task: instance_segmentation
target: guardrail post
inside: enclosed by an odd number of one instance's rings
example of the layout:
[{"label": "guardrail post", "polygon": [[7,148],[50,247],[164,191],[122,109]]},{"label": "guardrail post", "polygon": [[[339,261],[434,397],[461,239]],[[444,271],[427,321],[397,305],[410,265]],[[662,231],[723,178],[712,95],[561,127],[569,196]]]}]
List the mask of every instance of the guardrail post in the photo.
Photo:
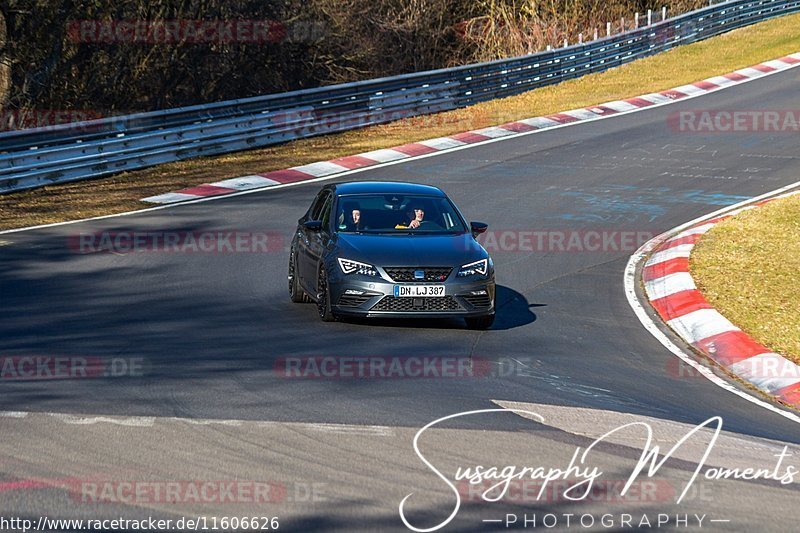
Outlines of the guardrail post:
[{"label": "guardrail post", "polygon": [[606,26],[606,30],[607,36],[610,36],[611,34],[611,23],[609,22],[607,22]]},{"label": "guardrail post", "polygon": [[597,40],[598,38],[598,29],[595,27],[594,29],[593,40]]},{"label": "guardrail post", "polygon": [[624,32],[625,30],[625,18],[623,17],[621,17],[621,23],[620,28],[621,32]]},{"label": "guardrail post", "polygon": [[568,40],[566,37],[563,42],[563,46],[564,48],[568,47]]},{"label": "guardrail post", "polygon": [[663,5],[662,10],[662,14],[661,19],[662,21],[666,20],[667,7]]},{"label": "guardrail post", "polygon": [[647,16],[647,24],[648,26],[652,25],[652,9],[648,9]]},{"label": "guardrail post", "polygon": [[638,29],[639,27],[639,15],[638,11],[635,15],[635,29]]},{"label": "guardrail post", "polygon": [[578,40],[578,44],[583,44],[583,33],[579,33]]}]

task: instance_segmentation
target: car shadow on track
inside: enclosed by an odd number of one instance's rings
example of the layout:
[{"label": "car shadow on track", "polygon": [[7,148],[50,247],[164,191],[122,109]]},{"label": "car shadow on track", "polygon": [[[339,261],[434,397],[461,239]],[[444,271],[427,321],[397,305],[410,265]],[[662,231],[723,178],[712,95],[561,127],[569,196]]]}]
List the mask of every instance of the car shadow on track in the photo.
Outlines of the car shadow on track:
[{"label": "car shadow on track", "polygon": [[546,304],[536,303],[529,303],[525,296],[518,292],[506,286],[498,285],[497,288],[496,301],[497,311],[496,318],[491,330],[508,330],[524,326],[537,321],[537,316],[532,310],[532,308],[547,306]]},{"label": "car shadow on track", "polygon": [[[534,322],[537,318],[536,314],[530,309],[536,307],[542,307],[546,304],[530,304],[524,295],[506,286],[497,285],[496,302],[497,312],[494,324],[488,331],[497,331],[518,328]],[[457,329],[466,327],[462,319],[414,319],[374,318],[366,319],[354,317],[342,317],[338,320],[346,323],[368,325],[379,327],[394,327],[436,329]]]}]

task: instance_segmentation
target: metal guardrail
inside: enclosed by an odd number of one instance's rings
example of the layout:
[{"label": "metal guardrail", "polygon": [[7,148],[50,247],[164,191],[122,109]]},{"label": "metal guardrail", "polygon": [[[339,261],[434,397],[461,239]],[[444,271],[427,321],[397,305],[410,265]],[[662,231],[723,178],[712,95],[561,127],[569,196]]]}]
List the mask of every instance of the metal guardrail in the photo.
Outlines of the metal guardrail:
[{"label": "metal guardrail", "polygon": [[633,30],[586,43],[515,58],[271,95],[32,129],[0,133],[0,194],[57,183],[97,177],[193,157],[221,154],[276,144],[299,138],[347,130],[409,117],[460,108],[483,101],[508,96],[607,69],[684,44],[690,43],[774,17],[800,11],[800,0],[731,0]]}]

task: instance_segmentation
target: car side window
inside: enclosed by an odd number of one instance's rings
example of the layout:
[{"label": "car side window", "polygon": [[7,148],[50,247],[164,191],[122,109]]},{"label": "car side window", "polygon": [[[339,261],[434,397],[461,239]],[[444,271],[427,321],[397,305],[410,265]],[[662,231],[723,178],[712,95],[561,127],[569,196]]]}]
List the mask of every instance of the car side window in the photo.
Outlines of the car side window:
[{"label": "car side window", "polygon": [[320,220],[320,215],[325,204],[328,199],[329,201],[331,194],[327,191],[322,191],[317,197],[311,207],[309,211],[309,220]]},{"label": "car side window", "polygon": [[321,221],[323,230],[327,230],[329,227],[331,212],[332,210],[333,196],[329,194],[323,206],[321,211],[322,215]]}]

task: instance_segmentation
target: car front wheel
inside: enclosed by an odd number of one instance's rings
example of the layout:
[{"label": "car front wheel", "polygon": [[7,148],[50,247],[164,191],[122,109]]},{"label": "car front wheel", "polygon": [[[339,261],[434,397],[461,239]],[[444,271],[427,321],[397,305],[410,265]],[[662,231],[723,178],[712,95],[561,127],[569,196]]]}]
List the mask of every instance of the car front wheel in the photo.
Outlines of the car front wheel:
[{"label": "car front wheel", "polygon": [[330,297],[330,291],[327,279],[327,274],[323,266],[320,270],[318,282],[318,287],[317,306],[319,315],[322,321],[327,322],[332,322],[336,320],[336,318],[332,311]]},{"label": "car front wheel", "polygon": [[300,287],[297,273],[296,262],[296,252],[294,247],[292,247],[290,254],[288,273],[289,289],[290,300],[295,303],[309,303],[311,300],[304,290]]}]

